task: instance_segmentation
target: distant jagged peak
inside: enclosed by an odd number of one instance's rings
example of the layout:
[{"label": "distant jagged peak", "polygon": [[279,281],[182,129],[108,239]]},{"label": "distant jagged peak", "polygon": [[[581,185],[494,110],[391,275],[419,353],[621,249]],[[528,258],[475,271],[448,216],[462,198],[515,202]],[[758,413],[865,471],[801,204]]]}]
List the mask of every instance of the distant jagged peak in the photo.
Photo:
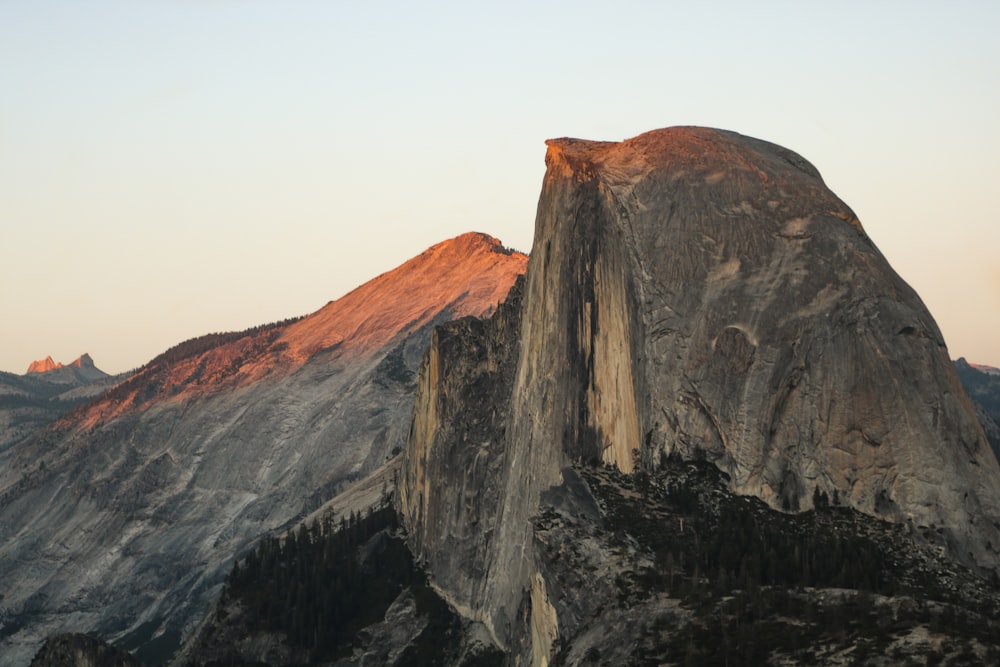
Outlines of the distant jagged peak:
[{"label": "distant jagged peak", "polygon": [[76,368],[82,370],[86,370],[97,369],[92,358],[88,353],[84,353],[74,361],[67,365],[53,360],[51,356],[47,356],[45,359],[32,361],[27,370],[27,374],[38,373],[44,373],[66,368]]},{"label": "distant jagged peak", "polygon": [[51,356],[47,356],[45,359],[32,361],[27,370],[27,374],[38,373],[44,373],[63,368],[63,364],[59,362],[54,361]]},{"label": "distant jagged peak", "polygon": [[69,366],[84,369],[96,368],[92,357],[87,353],[85,353],[69,364]]},{"label": "distant jagged peak", "polygon": [[44,382],[59,385],[69,385],[82,386],[106,378],[108,374],[96,367],[91,356],[85,353],[69,364],[54,361],[50,355],[43,360],[36,360],[31,363],[26,374]]}]

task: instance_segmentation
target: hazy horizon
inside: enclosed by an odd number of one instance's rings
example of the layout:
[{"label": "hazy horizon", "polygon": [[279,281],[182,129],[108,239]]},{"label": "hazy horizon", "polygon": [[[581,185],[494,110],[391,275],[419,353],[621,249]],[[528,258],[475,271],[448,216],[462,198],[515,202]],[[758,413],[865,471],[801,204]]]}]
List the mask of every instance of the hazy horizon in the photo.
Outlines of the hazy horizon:
[{"label": "hazy horizon", "polygon": [[774,142],[799,153],[817,167],[831,189],[856,212],[867,232],[898,273],[917,291],[942,329],[951,357],[1000,367],[1000,233],[990,197],[1000,174],[1000,46],[992,33],[1000,18],[995,2],[846,4],[816,7],[787,2],[670,7],[670,3],[507,3],[482,7],[452,2],[348,7],[309,1],[289,5],[251,0],[43,2],[0,5],[0,202],[0,311],[4,317],[0,370],[23,374],[31,361],[49,356],[65,365],[85,353],[111,374],[140,366],[176,343],[202,334],[237,330],[308,313],[443,240],[468,231],[482,231],[529,252],[547,138],[565,136],[616,141],[672,124],[720,127]]}]

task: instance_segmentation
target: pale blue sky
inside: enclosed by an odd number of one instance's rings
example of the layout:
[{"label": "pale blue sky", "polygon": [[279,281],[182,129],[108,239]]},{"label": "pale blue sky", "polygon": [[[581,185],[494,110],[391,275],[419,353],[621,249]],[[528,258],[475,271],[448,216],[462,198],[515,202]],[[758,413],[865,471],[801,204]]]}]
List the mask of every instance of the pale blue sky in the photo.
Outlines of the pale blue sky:
[{"label": "pale blue sky", "polygon": [[88,351],[101,368],[114,372],[141,365],[174,343],[203,333],[239,329],[308,312],[443,239],[471,230],[485,231],[520,249],[529,250],[547,137],[619,140],[659,127],[690,123],[727,128],[785,145],[807,157],[852,209],[895,268],[920,294],[943,329],[952,356],[1000,366],[1000,226],[993,197],[1000,181],[1000,2],[622,2],[438,3],[216,0],[0,1],[0,370],[23,373],[30,361],[49,354],[64,363]]}]

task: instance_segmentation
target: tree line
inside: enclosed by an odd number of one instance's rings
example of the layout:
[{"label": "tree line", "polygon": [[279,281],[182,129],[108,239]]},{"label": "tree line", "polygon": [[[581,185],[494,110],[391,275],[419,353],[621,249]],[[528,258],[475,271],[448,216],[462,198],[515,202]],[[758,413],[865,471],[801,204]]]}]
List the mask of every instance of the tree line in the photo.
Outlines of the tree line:
[{"label": "tree line", "polygon": [[389,606],[402,590],[423,580],[423,575],[415,568],[405,543],[396,534],[398,520],[395,510],[387,503],[363,516],[354,512],[336,522],[331,518],[298,528],[283,538],[268,536],[241,562],[236,563],[225,584],[222,601],[239,601],[244,609],[248,632],[284,633],[289,644],[309,651],[313,660],[331,659],[349,652],[358,632],[366,626],[382,620]]}]

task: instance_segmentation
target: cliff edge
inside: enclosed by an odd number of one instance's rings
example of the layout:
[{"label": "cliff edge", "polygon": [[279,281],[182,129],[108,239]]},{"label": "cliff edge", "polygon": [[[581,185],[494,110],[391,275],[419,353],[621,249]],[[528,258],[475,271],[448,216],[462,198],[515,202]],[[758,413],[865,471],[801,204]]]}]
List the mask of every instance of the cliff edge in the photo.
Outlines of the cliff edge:
[{"label": "cliff edge", "polygon": [[[887,521],[940,529],[951,557],[966,564],[995,567],[1000,543],[1000,470],[949,359],[941,333],[917,295],[889,266],[849,207],[826,187],[817,169],[799,155],[779,146],[723,130],[685,127],[653,131],[620,143],[551,139],[516,337],[508,332],[514,315],[495,318],[479,338],[451,327],[435,337],[421,373],[399,498],[414,549],[445,596],[464,614],[484,623],[505,650],[530,644],[534,662],[542,665],[558,632],[558,616],[534,552],[532,526],[544,494],[555,489],[586,512],[588,492],[569,464],[596,458],[625,472],[657,469],[671,454],[710,461],[727,475],[730,488],[788,512],[809,509],[819,493]],[[468,399],[482,394],[466,388],[490,378],[500,404]],[[501,351],[494,343],[512,338],[513,350]],[[468,479],[490,479],[483,488],[469,488]],[[456,553],[455,544],[476,542]]]}]

